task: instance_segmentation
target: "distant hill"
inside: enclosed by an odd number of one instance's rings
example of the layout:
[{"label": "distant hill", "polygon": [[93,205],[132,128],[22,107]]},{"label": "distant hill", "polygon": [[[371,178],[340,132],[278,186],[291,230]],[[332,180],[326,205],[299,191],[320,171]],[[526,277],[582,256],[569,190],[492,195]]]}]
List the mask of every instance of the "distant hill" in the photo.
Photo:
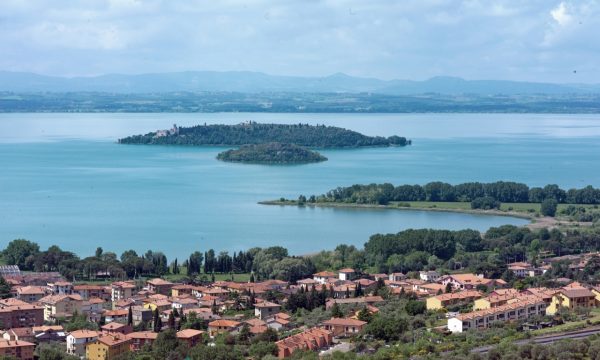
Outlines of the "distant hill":
[{"label": "distant hill", "polygon": [[225,72],[199,71],[130,75],[113,74],[90,77],[76,77],[70,78],[47,76],[30,73],[0,71],[0,91],[21,92],[55,92],[60,93],[73,92],[138,93],[199,92],[228,92],[251,93],[281,92],[316,93],[374,93],[392,95],[408,95],[434,93],[441,94],[517,95],[522,94],[577,94],[600,93],[600,84],[589,85],[583,84],[559,84],[488,80],[466,80],[454,77],[435,77],[424,81],[392,80],[386,81],[373,78],[361,78],[339,73],[324,77],[307,77],[277,76],[256,72],[237,71]]}]

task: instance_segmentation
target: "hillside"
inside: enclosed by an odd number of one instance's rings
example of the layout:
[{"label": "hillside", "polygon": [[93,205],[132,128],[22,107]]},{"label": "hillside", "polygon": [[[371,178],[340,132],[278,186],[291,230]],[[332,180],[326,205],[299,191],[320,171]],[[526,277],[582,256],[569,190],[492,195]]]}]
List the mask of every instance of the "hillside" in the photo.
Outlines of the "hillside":
[{"label": "hillside", "polygon": [[411,144],[411,141],[399,136],[381,137],[370,137],[357,132],[337,127],[321,125],[295,124],[291,125],[285,124],[262,124],[254,122],[247,122],[242,124],[232,125],[199,125],[187,128],[183,127],[149,133],[145,135],[136,135],[120,139],[119,143],[126,144],[173,145],[188,145],[193,146],[210,145],[233,146],[274,142],[288,143],[311,148],[348,148],[368,146],[405,146]]},{"label": "hillside", "polygon": [[61,77],[41,75],[32,73],[0,71],[0,91],[25,93],[38,92],[68,93],[73,92],[96,92],[130,94],[141,93],[198,92],[228,92],[251,93],[280,92],[307,93],[371,93],[393,95],[410,95],[431,93],[444,94],[512,95],[537,94],[579,94],[600,93],[600,84],[561,84],[495,80],[467,80],[455,77],[441,76],[421,81],[405,80],[386,80],[350,76],[342,73],[319,77],[280,76],[257,72],[241,71],[216,72],[212,71],[195,71],[128,75],[122,74],[113,74],[85,77]]},{"label": "hillside", "polygon": [[328,159],[317,152],[309,150],[303,147],[292,144],[288,144],[275,142],[270,143],[245,145],[238,149],[228,150],[218,154],[217,159],[222,161],[247,163],[268,164],[299,164],[320,162]]}]

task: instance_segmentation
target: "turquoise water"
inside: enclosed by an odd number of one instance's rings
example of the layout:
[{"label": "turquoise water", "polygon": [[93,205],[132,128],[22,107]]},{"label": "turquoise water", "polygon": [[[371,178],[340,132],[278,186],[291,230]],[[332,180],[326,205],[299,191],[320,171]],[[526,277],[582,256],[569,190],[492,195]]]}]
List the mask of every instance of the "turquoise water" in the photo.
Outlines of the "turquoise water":
[{"label": "turquoise water", "polygon": [[[424,227],[457,229],[472,228],[481,230],[507,223],[523,224],[524,220],[506,217],[412,211],[295,208],[257,205],[260,200],[322,193],[336,186],[375,182],[420,183],[436,180],[451,182],[513,180],[535,185],[554,183],[568,187],[600,184],[600,116],[550,115],[424,115],[184,114],[2,114],[0,118],[0,243],[2,247],[12,239],[22,237],[38,242],[44,247],[54,244],[83,255],[91,255],[97,246],[119,253],[131,247],[140,253],[148,249],[162,250],[169,256],[182,258],[195,250],[241,250],[256,246],[282,245],[297,254],[332,248],[341,243],[362,245],[372,233]],[[321,151],[330,160],[323,163],[295,166],[242,165],[219,162],[214,157],[224,148],[206,147],[197,148],[117,145],[114,141],[119,137],[169,127],[174,123],[185,125],[200,123],[237,123],[246,120],[293,123],[323,123],[342,126],[373,135],[403,135],[415,140],[412,147]]]}]

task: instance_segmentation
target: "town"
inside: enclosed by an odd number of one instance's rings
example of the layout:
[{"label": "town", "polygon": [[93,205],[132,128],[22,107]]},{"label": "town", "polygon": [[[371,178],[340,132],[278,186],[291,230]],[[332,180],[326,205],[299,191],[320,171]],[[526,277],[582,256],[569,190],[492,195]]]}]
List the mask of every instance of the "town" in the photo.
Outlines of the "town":
[{"label": "town", "polygon": [[[389,330],[377,328],[377,321],[383,321],[379,313],[386,307],[396,307],[402,301],[406,312],[413,316],[426,316],[427,323],[420,327],[447,339],[474,330],[479,331],[505,324],[514,324],[520,333],[561,326],[574,313],[587,318],[600,304],[600,288],[583,284],[568,278],[555,279],[556,287],[523,287],[519,280],[513,288],[503,279],[490,279],[471,273],[442,274],[433,270],[408,273],[370,274],[344,268],[334,271],[323,271],[293,282],[271,279],[260,281],[237,281],[215,280],[198,283],[173,282],[159,278],[81,283],[68,281],[58,272],[22,272],[17,265],[2,265],[0,269],[3,292],[0,302],[0,356],[25,360],[43,357],[44,352],[64,353],[52,358],[109,359],[134,359],[136,354],[151,354],[151,358],[165,358],[171,352],[170,358],[235,358],[242,355],[251,358],[303,358],[308,354],[325,356],[336,352],[361,351],[365,353],[375,351],[360,339],[387,338],[377,333]],[[533,279],[542,276],[558,263],[565,264],[574,272],[584,271],[592,264],[600,264],[599,253],[544,258],[537,266],[524,261],[507,264],[507,268],[515,279]],[[233,344],[246,344],[248,354],[240,354]],[[229,357],[219,357],[215,351],[232,348]],[[320,315],[309,320],[301,308]]]}]

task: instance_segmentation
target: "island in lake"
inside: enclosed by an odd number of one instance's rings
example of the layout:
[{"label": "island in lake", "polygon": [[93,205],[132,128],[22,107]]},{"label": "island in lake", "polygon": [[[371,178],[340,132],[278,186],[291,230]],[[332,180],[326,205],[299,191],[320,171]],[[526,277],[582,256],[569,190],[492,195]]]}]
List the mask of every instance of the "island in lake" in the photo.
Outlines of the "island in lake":
[{"label": "island in lake", "polygon": [[350,130],[337,127],[322,125],[296,124],[265,124],[253,122],[247,122],[235,125],[200,125],[189,127],[177,127],[175,124],[171,130],[159,130],[143,135],[136,135],[117,140],[122,144],[178,145],[200,146],[205,145],[228,146],[236,146],[277,142],[312,148],[348,148],[382,146],[405,146],[411,144],[411,140],[398,136],[383,137],[379,136],[372,137]]},{"label": "island in lake", "polygon": [[244,145],[239,148],[225,151],[218,154],[217,159],[222,161],[248,163],[265,164],[302,164],[326,161],[328,159],[319,153],[294,144],[274,142],[269,143]]}]

